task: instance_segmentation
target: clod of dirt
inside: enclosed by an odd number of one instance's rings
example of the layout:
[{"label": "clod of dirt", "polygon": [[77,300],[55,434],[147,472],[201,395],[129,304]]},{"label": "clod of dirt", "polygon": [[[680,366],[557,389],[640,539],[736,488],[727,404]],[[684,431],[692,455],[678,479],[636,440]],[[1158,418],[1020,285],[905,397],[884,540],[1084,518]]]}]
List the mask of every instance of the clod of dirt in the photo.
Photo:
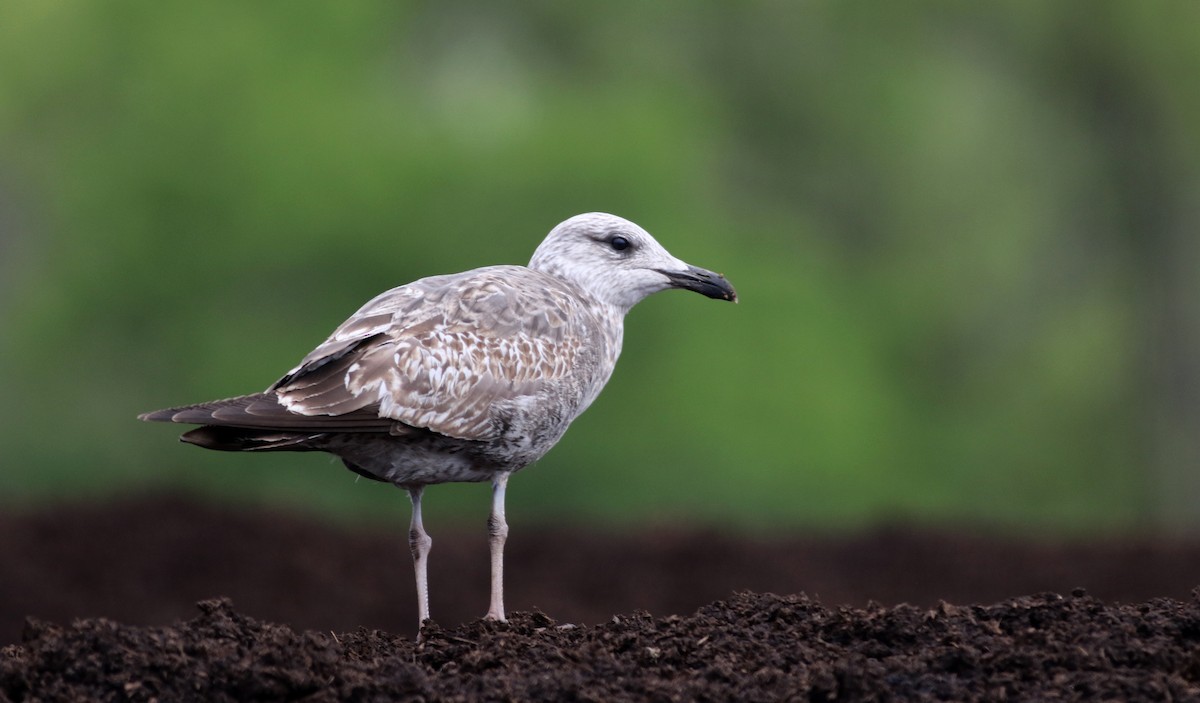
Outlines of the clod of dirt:
[{"label": "clod of dirt", "polygon": [[103,619],[77,620],[68,627],[29,621],[22,643],[0,649],[0,699],[15,701],[131,700],[135,701],[358,700],[652,700],[825,701],[848,700],[1200,700],[1200,607],[1196,596],[1189,602],[1160,599],[1137,605],[1108,605],[1077,590],[1069,598],[1047,593],[985,606],[827,608],[807,597],[744,592],[706,606],[691,615],[655,619],[641,612],[595,626],[561,626],[541,613],[517,613],[505,624],[478,621],[452,629],[428,627],[423,643],[366,628],[347,634],[298,632],[239,614],[228,600],[203,601],[197,618],[168,627],[125,626]]}]

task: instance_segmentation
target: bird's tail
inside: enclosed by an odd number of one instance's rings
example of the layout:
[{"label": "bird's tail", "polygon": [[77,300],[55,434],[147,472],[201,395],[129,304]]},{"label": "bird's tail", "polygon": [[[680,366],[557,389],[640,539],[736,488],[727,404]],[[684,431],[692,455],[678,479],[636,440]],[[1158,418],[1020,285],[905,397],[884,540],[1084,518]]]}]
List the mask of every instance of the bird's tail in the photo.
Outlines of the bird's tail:
[{"label": "bird's tail", "polygon": [[189,431],[180,436],[180,441],[193,444],[204,448],[223,451],[320,451],[319,447],[315,446],[325,435],[321,433],[303,433],[211,425],[206,425]]}]

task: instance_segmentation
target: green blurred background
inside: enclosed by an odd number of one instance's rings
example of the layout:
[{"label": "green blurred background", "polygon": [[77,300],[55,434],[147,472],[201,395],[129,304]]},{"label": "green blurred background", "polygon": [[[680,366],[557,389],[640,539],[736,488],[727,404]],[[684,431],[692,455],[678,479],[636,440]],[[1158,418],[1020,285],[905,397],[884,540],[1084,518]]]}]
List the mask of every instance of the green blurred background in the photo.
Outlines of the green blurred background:
[{"label": "green blurred background", "polygon": [[[324,455],[230,456],[177,445],[178,428],[137,423],[138,411],[264,389],[370,296],[415,278],[496,263],[524,263],[551,226],[579,211],[611,211],[641,223],[680,258],[727,273],[743,298],[737,307],[674,292],[652,298],[629,315],[624,356],[608,389],[551,454],[509,484],[513,523],[556,519],[616,526],[660,522],[836,529],[900,520],[1057,533],[1195,530],[1200,486],[1200,4],[1192,2],[655,2],[575,3],[12,2],[0,6],[0,508],[181,486],[226,500],[301,506],[349,521],[407,515],[403,493],[357,478]],[[489,490],[480,486],[441,486],[426,494],[430,528],[458,519],[484,523]]]}]

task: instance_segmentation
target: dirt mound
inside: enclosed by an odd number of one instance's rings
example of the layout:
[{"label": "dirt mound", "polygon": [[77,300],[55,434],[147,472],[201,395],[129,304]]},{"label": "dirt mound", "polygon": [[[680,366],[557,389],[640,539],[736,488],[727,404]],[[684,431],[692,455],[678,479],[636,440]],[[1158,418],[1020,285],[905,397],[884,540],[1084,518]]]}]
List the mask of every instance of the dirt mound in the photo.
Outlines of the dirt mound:
[{"label": "dirt mound", "polygon": [[728,700],[751,701],[802,700],[1185,700],[1200,697],[1200,607],[1164,599],[1136,606],[1108,606],[1078,591],[1067,599],[1051,594],[1016,599],[991,606],[917,608],[913,606],[828,609],[805,597],[747,593],[703,607],[692,616],[654,619],[647,614],[619,617],[604,625],[559,627],[547,615],[518,613],[506,624],[476,622],[449,630],[431,627],[423,643],[369,629],[342,635],[295,631],[247,617],[222,600],[202,602],[200,617],[172,627],[131,627],[104,620],[81,620],[66,628],[30,622],[23,645],[6,647],[0,654],[0,695],[15,700],[303,700],[316,701],[377,700]]},{"label": "dirt mound", "polygon": [[[737,591],[811,594],[830,605],[972,603],[985,603],[1045,591],[1065,593],[1080,586],[1104,601],[1138,602],[1157,597],[1189,598],[1191,588],[1200,584],[1200,544],[1150,541],[1043,543],[943,531],[892,528],[833,538],[818,535],[766,539],[703,531],[658,528],[623,534],[608,534],[521,522],[520,516],[510,516],[511,531],[506,556],[506,593],[509,610],[542,611],[562,622],[601,624],[617,613],[645,610],[657,615],[685,614]],[[309,517],[286,512],[215,506],[178,496],[150,496],[101,505],[72,505],[25,514],[0,515],[0,645],[18,641],[26,616],[62,623],[78,617],[105,617],[132,625],[159,625],[190,617],[198,600],[229,596],[242,613],[295,628],[342,632],[364,626],[414,636],[415,596],[402,505],[394,526],[368,530],[339,529]],[[488,558],[484,522],[474,530],[448,530],[434,522],[430,575],[433,618],[446,626],[472,621],[487,610]]]},{"label": "dirt mound", "polygon": [[[415,598],[402,518],[394,530],[350,531],[292,514],[210,506],[179,497],[152,497],[99,506],[76,506],[0,518],[0,644],[19,642],[0,652],[0,700],[374,700],[379,699],[708,700],[985,700],[1018,699],[1200,700],[1200,607],[1189,591],[1200,582],[1200,544],[1182,542],[1039,543],[966,534],[889,528],[855,536],[754,539],[712,532],[660,529],[617,535],[512,523],[507,563],[508,606],[516,613],[508,625],[479,622],[488,594],[485,530],[435,531],[430,580],[436,625],[421,646],[414,645]],[[1070,597],[1021,595],[1047,591],[1073,593]],[[766,593],[819,593],[819,599]],[[949,606],[940,601],[996,605]]]}]

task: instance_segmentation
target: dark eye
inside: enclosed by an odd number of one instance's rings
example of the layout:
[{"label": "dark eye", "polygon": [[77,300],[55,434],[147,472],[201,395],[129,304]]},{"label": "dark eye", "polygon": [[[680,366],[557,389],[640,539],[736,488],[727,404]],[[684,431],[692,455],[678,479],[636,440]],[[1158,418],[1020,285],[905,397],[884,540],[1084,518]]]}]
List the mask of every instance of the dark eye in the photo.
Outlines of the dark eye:
[{"label": "dark eye", "polygon": [[619,236],[613,236],[609,241],[610,246],[617,251],[623,251],[630,247],[631,243],[627,238],[617,235]]}]

